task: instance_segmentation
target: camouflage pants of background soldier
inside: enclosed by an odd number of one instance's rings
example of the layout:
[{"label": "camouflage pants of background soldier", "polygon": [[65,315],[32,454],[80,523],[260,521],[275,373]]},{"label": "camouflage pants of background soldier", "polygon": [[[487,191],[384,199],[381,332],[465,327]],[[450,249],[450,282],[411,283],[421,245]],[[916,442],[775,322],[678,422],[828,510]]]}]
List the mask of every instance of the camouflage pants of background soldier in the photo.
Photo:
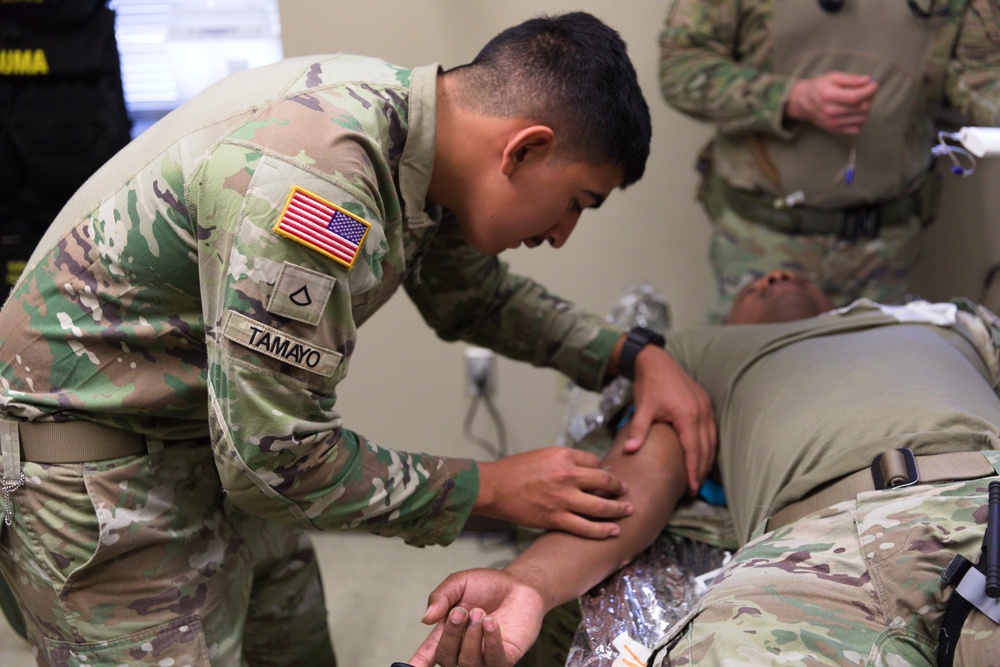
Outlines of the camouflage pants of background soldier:
[{"label": "camouflage pants of background soldier", "polygon": [[[951,590],[940,577],[957,553],[977,561],[983,540],[987,486],[991,478],[868,492],[757,538],[742,548],[684,620],[678,624],[650,664],[656,667],[671,665],[850,665],[895,666],[934,665],[939,626]],[[1000,626],[975,608],[966,620],[956,653],[955,665],[997,665],[1000,658]],[[989,452],[994,467],[1000,469],[1000,452]]]},{"label": "camouflage pants of background soldier", "polygon": [[0,534],[0,567],[12,586],[26,617],[29,638],[39,664],[62,667],[136,665],[257,665],[330,667],[335,664],[317,562],[308,535],[301,530],[268,522],[237,509],[223,496],[208,442],[174,443],[158,450],[151,444],[150,454],[84,464],[23,464],[26,484],[11,495],[14,523]]},{"label": "camouflage pants of background soldier", "polygon": [[710,323],[721,323],[739,291],[748,283],[774,269],[785,269],[813,282],[828,295],[836,306],[845,306],[857,298],[866,297],[880,303],[896,304],[905,302],[912,270],[920,254],[921,222],[916,216],[904,223],[883,227],[878,237],[847,241],[835,235],[811,235],[788,234],[741,217],[725,206],[714,206],[714,223],[709,252],[717,287],[717,301],[709,314]]}]

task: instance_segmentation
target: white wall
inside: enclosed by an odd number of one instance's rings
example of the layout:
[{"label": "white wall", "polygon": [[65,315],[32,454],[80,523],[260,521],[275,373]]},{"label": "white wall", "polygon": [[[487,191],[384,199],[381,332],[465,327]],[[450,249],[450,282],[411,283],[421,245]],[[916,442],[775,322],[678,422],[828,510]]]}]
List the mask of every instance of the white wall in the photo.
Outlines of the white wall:
[{"label": "white wall", "polygon": [[[594,13],[619,31],[628,45],[653,116],[653,148],[644,179],[624,192],[616,192],[600,210],[587,212],[565,249],[516,250],[503,256],[518,271],[535,277],[556,293],[603,314],[629,278],[646,278],[669,299],[675,326],[701,324],[713,290],[707,259],[708,225],[693,196],[697,180],[691,165],[698,149],[710,134],[709,129],[670,110],[658,95],[658,35],[667,4],[602,0],[505,0],[499,3],[474,0],[371,0],[367,2],[279,0],[285,56],[339,51],[376,55],[406,67],[437,62],[449,67],[468,62],[486,41],[501,30],[540,13],[555,13],[580,9]],[[340,387],[338,403],[349,425],[384,445],[401,449],[464,456],[480,455],[462,436],[462,421],[469,404],[463,392],[462,346],[438,342],[402,293],[364,326],[348,380]],[[946,298],[959,292],[976,296],[984,268],[1000,258],[1000,234],[996,225],[1000,163],[983,164],[971,179],[948,178],[943,221],[929,232],[928,254],[915,283],[928,298]],[[512,452],[552,444],[559,430],[563,411],[560,381],[555,373],[500,360],[497,403],[507,425]],[[477,433],[492,438],[489,422],[481,412],[476,421]]]}]

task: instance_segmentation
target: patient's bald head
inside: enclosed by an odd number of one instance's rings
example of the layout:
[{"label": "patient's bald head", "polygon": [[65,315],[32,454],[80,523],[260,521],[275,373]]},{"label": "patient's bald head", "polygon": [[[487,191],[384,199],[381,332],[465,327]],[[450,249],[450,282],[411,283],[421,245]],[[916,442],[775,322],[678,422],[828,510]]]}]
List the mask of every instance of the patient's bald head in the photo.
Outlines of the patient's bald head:
[{"label": "patient's bald head", "polygon": [[737,296],[725,320],[726,324],[751,324],[786,322],[812,317],[833,309],[834,305],[824,292],[814,285],[800,279],[790,272],[782,270],[774,270],[748,284]]}]

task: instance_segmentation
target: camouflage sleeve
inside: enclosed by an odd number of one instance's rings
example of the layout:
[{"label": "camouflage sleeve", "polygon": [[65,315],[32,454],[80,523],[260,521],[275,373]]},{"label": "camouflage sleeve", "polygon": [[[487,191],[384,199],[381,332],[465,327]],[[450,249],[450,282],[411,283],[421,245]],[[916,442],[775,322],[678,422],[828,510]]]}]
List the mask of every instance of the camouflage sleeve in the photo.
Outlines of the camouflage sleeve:
[{"label": "camouflage sleeve", "polygon": [[[766,71],[770,58],[770,4],[753,0],[741,3],[734,0],[676,0],[671,7],[660,37],[660,91],[668,105],[695,119],[715,123],[721,133],[755,132],[787,137],[792,135],[782,124],[784,106],[789,93],[791,81],[786,77]],[[743,51],[744,47],[757,50],[756,62],[752,63]]]},{"label": "camouflage sleeve", "polygon": [[463,241],[453,220],[446,218],[421,261],[419,279],[411,278],[406,284],[407,292],[429,325],[446,341],[461,340],[492,349],[506,357],[557,369],[586,389],[596,389],[603,385],[611,351],[622,332],[596,315],[591,314],[548,292],[540,285],[527,278],[510,273],[506,264],[495,258],[477,253]]},{"label": "camouflage sleeve", "polygon": [[[357,333],[353,296],[377,289],[381,258],[390,250],[377,202],[339,175],[328,176],[233,142],[219,146],[192,180],[190,201],[197,211],[199,261],[208,358],[209,418],[218,469],[228,496],[241,508],[270,519],[322,530],[360,530],[386,536],[398,536],[415,545],[444,544],[454,540],[470,511],[478,491],[478,471],[473,461],[387,450],[347,429],[336,409],[336,387],[346,376]],[[322,200],[371,223],[360,253],[351,267],[343,265],[306,244],[273,232],[295,187],[308,194],[311,203]]]},{"label": "camouflage sleeve", "polygon": [[1000,0],[971,0],[966,8],[952,59],[949,63],[946,90],[949,103],[960,110],[972,125],[1000,126]]}]

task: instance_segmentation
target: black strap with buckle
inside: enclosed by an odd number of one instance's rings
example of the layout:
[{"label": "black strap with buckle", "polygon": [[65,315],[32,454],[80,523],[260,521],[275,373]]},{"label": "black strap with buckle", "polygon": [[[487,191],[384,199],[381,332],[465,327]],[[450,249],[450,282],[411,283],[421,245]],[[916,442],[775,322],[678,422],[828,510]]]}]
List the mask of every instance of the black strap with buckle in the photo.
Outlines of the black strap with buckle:
[{"label": "black strap with buckle", "polygon": [[[952,667],[954,659],[954,655],[964,622],[973,609],[973,605],[955,590],[950,597],[944,613],[938,635],[938,645],[936,651],[936,667]],[[972,566],[971,562],[962,555],[957,555],[943,574],[942,578],[947,586],[956,586]]]},{"label": "black strap with buckle", "polygon": [[835,235],[851,242],[863,238],[877,238],[883,228],[906,223],[915,216],[925,219],[930,207],[924,204],[925,188],[929,191],[937,187],[937,179],[930,177],[914,192],[889,200],[845,208],[833,209],[824,209],[801,204],[791,206],[784,203],[782,198],[774,195],[742,189],[731,185],[713,171],[704,176],[706,192],[713,193],[738,215],[743,218],[787,234],[806,234]]},{"label": "black strap with buckle", "polygon": [[[945,585],[955,587],[948,600],[939,630],[936,657],[937,667],[952,667],[954,655],[963,626],[968,616],[982,601],[973,601],[981,597],[975,593],[971,595],[972,600],[966,598],[960,591],[965,577],[974,569],[983,574],[985,588],[983,592],[988,599],[997,600],[1000,596],[1000,582],[996,581],[1000,575],[997,571],[1000,566],[1000,481],[990,481],[988,489],[987,514],[987,523],[979,560],[976,565],[960,554],[955,556],[942,576]],[[987,608],[979,607],[997,621],[995,609],[990,613]]]},{"label": "black strap with buckle", "polygon": [[854,241],[860,238],[874,239],[879,235],[881,228],[882,211],[880,206],[861,206],[850,208],[844,210],[841,230],[839,236],[848,241]]}]

